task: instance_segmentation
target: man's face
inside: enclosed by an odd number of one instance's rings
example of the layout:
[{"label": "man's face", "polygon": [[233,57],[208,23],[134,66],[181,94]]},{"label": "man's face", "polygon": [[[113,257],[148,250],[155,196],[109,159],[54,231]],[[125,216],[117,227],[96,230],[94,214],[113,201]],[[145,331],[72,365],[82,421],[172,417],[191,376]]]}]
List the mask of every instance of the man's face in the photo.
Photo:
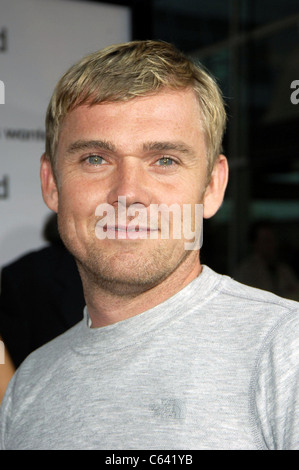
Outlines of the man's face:
[{"label": "man's face", "polygon": [[114,230],[115,238],[108,237],[101,240],[96,236],[96,224],[100,221],[95,211],[98,206],[105,203],[114,207],[117,216],[119,208],[118,201],[121,196],[127,207],[143,208],[148,215],[153,204],[179,205],[188,204],[192,207],[202,202],[206,183],[206,152],[199,105],[193,93],[189,90],[173,91],[169,90],[123,102],[109,103],[91,106],[82,105],[68,114],[62,124],[57,151],[57,204],[59,228],[63,240],[78,261],[80,271],[85,277],[118,292],[141,291],[158,284],[184,263],[198,260],[198,251],[185,250],[185,238],[175,239],[170,235],[169,239],[161,239],[161,226],[155,228],[159,235],[151,239],[149,232],[149,217],[146,228],[148,236],[133,237],[124,234],[124,227],[110,227],[110,233]]}]

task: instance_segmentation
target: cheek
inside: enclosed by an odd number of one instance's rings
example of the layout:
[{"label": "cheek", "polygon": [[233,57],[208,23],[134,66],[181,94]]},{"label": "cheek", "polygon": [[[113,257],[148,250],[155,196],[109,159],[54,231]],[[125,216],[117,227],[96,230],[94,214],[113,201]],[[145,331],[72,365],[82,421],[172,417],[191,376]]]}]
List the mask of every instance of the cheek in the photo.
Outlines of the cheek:
[{"label": "cheek", "polygon": [[202,202],[203,196],[206,186],[206,165],[201,161],[194,165],[191,169],[191,167],[186,171],[182,173],[177,186],[177,193],[180,194],[180,198],[187,202],[193,203],[198,203]]},{"label": "cheek", "polygon": [[81,252],[83,246],[90,235],[94,233],[95,225],[95,206],[97,205],[90,202],[87,191],[77,187],[67,187],[67,185],[63,185],[60,190],[59,204],[58,209],[58,221],[59,231],[65,244],[72,253],[75,251],[77,253]]},{"label": "cheek", "polygon": [[82,177],[81,179],[70,177],[61,182],[59,190],[59,206],[61,211],[68,211],[67,215],[72,216],[70,215],[94,216],[97,205],[102,202],[101,193],[99,185],[89,181],[82,181]]},{"label": "cheek", "polygon": [[183,177],[178,184],[174,189],[172,195],[170,196],[173,200],[175,202],[186,204],[197,204],[203,202],[203,195],[205,190],[205,186],[203,181],[199,174],[199,176],[193,178],[189,178],[184,180]]}]

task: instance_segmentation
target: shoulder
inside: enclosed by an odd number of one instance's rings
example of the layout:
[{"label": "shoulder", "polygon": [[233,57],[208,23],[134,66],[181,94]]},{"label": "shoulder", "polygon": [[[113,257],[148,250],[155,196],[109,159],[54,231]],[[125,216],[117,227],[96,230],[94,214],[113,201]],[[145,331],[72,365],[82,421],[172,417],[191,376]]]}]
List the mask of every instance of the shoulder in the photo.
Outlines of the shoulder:
[{"label": "shoulder", "polygon": [[299,302],[281,297],[270,292],[243,284],[228,276],[221,276],[221,281],[218,285],[219,294],[222,294],[223,301],[232,302],[232,305],[242,305],[246,312],[249,308],[251,311],[266,312],[270,315],[272,313],[277,316],[278,320],[281,315],[293,312],[298,315],[299,313]]},{"label": "shoulder", "polygon": [[213,288],[214,294],[211,305],[217,313],[217,317],[225,319],[226,325],[239,333],[244,339],[255,343],[256,347],[260,348],[262,344],[265,344],[266,338],[275,337],[280,334],[284,336],[284,329],[293,328],[293,333],[298,335],[299,321],[299,303],[295,301],[280,297],[270,292],[242,284],[228,276],[215,273],[209,269],[209,271],[215,282]]},{"label": "shoulder", "polygon": [[17,369],[8,386],[0,408],[0,450],[5,448],[5,439],[14,423],[21,421],[23,416],[31,412],[36,403],[46,403],[49,397],[54,394],[59,390],[58,383],[62,382],[61,378],[65,378],[69,369],[72,369],[73,359],[72,341],[76,339],[80,329],[80,322],[62,334],[41,347],[30,354]]},{"label": "shoulder", "polygon": [[83,319],[81,321],[63,333],[37,349],[27,356],[17,370],[15,376],[16,376],[15,383],[16,388],[20,383],[23,387],[27,383],[31,385],[34,381],[37,383],[47,377],[53,376],[63,370],[64,368],[69,362],[73,354],[72,343],[76,341],[82,327]]},{"label": "shoulder", "polygon": [[[298,390],[299,336],[299,303],[278,296],[271,293],[242,284],[226,276],[220,276],[221,280],[217,285],[218,294],[216,298],[221,308],[231,312],[231,317],[234,325],[241,325],[238,331],[247,352],[247,361],[251,366],[249,393],[249,404],[251,424],[258,448],[269,449],[298,449],[298,405],[299,401]],[[255,343],[255,352],[250,362],[250,347]]]}]

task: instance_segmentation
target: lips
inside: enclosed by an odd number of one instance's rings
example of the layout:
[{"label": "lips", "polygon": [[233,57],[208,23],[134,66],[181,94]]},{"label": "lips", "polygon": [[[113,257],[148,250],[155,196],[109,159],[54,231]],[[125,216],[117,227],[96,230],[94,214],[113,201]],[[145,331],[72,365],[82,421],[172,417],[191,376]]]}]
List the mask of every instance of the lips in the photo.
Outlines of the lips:
[{"label": "lips", "polygon": [[155,228],[142,227],[118,226],[109,226],[105,225],[107,226],[103,226],[103,230],[111,230],[121,232],[149,232],[156,231],[159,229]]},{"label": "lips", "polygon": [[128,239],[132,240],[141,239],[157,238],[158,230],[157,228],[140,227],[135,225],[130,227],[131,226],[120,226],[104,224],[97,227],[96,234],[98,238],[103,239],[107,238],[114,239],[119,239],[123,240]]}]

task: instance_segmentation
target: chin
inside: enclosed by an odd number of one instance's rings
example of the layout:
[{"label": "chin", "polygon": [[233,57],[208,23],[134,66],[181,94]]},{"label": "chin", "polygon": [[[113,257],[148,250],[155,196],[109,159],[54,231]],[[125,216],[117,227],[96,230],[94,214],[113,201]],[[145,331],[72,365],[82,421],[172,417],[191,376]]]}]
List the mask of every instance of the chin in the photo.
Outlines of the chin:
[{"label": "chin", "polygon": [[182,263],[190,253],[174,247],[170,249],[165,250],[166,246],[161,244],[153,250],[146,251],[145,249],[136,251],[120,250],[116,252],[109,253],[109,250],[97,250],[94,248],[88,258],[77,260],[80,273],[83,281],[87,286],[91,282],[101,288],[117,295],[137,295],[150,289],[161,283],[173,273]]}]

